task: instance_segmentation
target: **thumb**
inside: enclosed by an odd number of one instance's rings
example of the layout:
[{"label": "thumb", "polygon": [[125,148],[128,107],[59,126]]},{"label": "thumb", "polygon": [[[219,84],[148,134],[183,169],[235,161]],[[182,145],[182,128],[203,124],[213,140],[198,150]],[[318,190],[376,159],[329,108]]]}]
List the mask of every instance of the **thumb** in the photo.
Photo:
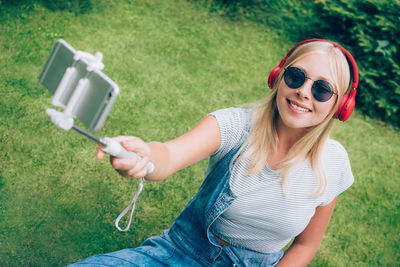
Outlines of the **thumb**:
[{"label": "thumb", "polygon": [[134,152],[142,157],[149,157],[151,152],[149,146],[142,140],[138,138],[134,138],[136,139],[124,140],[120,143],[126,150]]}]

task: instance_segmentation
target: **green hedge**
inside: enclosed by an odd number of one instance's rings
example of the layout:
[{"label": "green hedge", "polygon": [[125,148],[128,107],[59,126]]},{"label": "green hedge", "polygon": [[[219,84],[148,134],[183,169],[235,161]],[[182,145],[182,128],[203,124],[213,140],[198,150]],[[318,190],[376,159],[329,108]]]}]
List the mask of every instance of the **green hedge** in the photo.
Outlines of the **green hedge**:
[{"label": "green hedge", "polygon": [[325,38],[338,42],[349,50],[356,59],[360,73],[360,80],[356,103],[356,109],[368,115],[390,123],[396,127],[400,127],[400,37],[400,0],[368,0],[364,1],[356,0],[341,1],[337,0],[304,1],[300,0],[238,0],[234,1],[220,0],[209,1],[199,1],[207,4],[210,10],[219,14],[228,16],[235,19],[244,17],[259,21],[273,27],[285,34],[290,34],[294,42],[311,37]]},{"label": "green hedge", "polygon": [[384,1],[379,0],[371,1],[335,1],[331,0],[322,2],[314,6],[317,13],[322,14],[320,28],[330,36],[334,36],[342,43],[346,46],[351,48],[352,52],[358,63],[360,71],[360,82],[357,101],[357,108],[370,116],[379,118],[399,127],[400,125],[400,50],[400,1],[396,0]]}]

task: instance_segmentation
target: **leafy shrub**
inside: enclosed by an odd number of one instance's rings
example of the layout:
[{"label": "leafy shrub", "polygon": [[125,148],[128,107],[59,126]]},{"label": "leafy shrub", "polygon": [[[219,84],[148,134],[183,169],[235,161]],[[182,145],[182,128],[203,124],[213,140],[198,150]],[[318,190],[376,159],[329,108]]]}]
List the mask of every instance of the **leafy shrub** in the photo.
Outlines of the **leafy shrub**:
[{"label": "leafy shrub", "polygon": [[356,104],[356,108],[369,116],[381,119],[395,126],[400,127],[400,41],[400,0],[369,0],[365,1],[353,0],[344,1],[336,0],[318,0],[320,1],[290,0],[285,1],[279,0],[210,0],[201,2],[206,3],[211,11],[236,19],[244,17],[262,22],[290,35],[295,42],[312,37],[324,38],[338,42],[349,50],[353,55],[358,63],[360,78]]},{"label": "leafy shrub", "polygon": [[57,10],[66,10],[77,13],[85,13],[92,10],[95,5],[100,0],[41,0],[45,3],[43,4],[50,9]]},{"label": "leafy shrub", "polygon": [[357,107],[364,113],[391,123],[396,126],[400,126],[400,53],[399,49],[400,45],[400,32],[399,28],[400,24],[400,0],[393,1],[389,0],[383,1],[378,0],[360,1],[355,0],[349,1],[340,1],[328,0],[315,5],[315,12],[321,14],[321,24],[317,26],[329,35],[333,36],[346,46],[351,48],[351,52],[357,60],[360,71],[360,83],[357,98]]}]

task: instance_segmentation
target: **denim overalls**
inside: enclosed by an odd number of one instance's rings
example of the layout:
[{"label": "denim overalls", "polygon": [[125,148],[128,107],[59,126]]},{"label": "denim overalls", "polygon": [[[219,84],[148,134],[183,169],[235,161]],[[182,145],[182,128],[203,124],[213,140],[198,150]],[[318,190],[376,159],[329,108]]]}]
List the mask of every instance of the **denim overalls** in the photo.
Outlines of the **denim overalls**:
[{"label": "denim overalls", "polygon": [[243,136],[242,141],[221,159],[207,176],[198,192],[177,218],[169,230],[165,230],[162,235],[149,238],[138,248],[123,250],[103,255],[97,255],[86,259],[76,264],[83,264],[91,266],[203,266],[274,266],[283,255],[282,251],[266,254],[236,247],[219,245],[210,230],[211,224],[228,208],[235,198],[229,187],[230,168],[230,162],[239,149],[243,142]]}]

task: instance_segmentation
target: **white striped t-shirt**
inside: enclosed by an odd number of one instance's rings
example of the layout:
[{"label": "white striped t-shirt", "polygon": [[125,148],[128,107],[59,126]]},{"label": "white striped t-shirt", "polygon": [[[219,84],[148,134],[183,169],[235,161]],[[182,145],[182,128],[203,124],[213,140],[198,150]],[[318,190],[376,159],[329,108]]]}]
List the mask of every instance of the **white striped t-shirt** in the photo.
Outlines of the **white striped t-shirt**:
[{"label": "white striped t-shirt", "polygon": [[[286,194],[284,195],[278,172],[269,168],[268,163],[263,170],[257,174],[248,176],[246,166],[248,161],[238,161],[233,167],[229,183],[230,187],[236,198],[232,205],[211,225],[211,231],[218,237],[234,246],[245,248],[264,253],[270,253],[279,251],[294,237],[301,233],[305,228],[313,215],[317,206],[323,206],[328,204],[338,195],[350,187],[354,180],[347,153],[342,145],[329,138],[324,146],[322,156],[327,178],[327,187],[323,194],[316,197],[310,196],[318,187],[318,182],[312,171],[310,162],[306,160],[294,166],[286,178]],[[252,115],[251,110],[236,108],[229,108],[210,113],[217,119],[221,135],[221,146],[210,158],[208,172],[212,169],[214,165],[236,145],[243,133],[248,134]]]}]

